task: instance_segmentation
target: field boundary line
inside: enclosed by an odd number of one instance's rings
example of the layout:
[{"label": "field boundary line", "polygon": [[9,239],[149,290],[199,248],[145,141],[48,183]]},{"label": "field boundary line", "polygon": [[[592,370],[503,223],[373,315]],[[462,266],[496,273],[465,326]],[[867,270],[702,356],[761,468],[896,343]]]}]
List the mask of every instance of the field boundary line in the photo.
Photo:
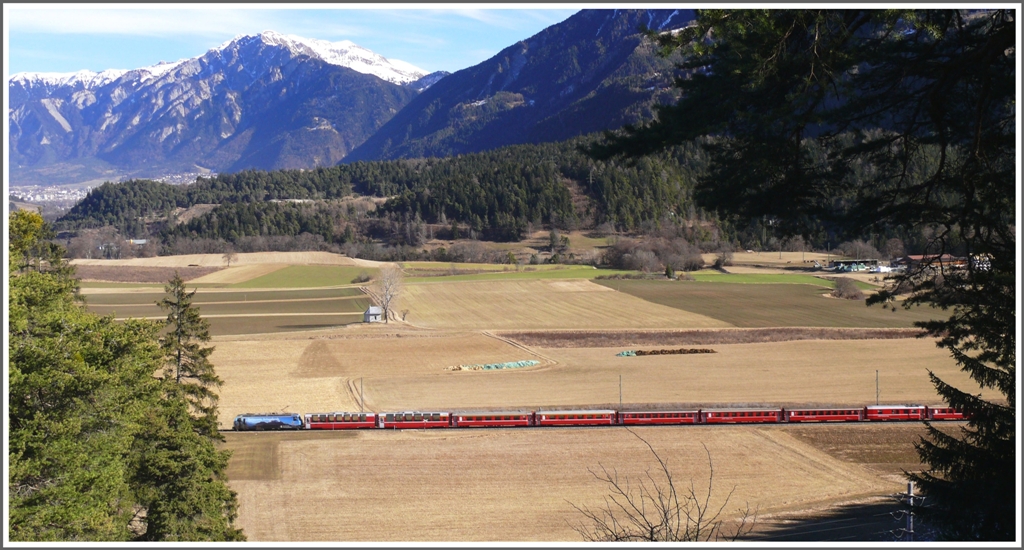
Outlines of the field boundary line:
[{"label": "field boundary line", "polygon": [[535,351],[524,345],[518,342],[508,338],[500,336],[489,331],[480,331],[483,335],[503,342],[512,346],[523,350],[530,354],[542,359],[549,365],[555,365],[559,364],[558,361]]},{"label": "field boundary line", "polygon": [[[215,301],[205,302],[195,302],[196,306],[201,307],[209,305],[230,305],[245,304],[278,303],[311,302],[318,302],[340,300],[355,300],[362,299],[364,296],[356,295],[351,296],[326,297],[316,298],[296,298],[272,300]],[[148,304],[132,303],[115,303],[93,304],[96,307],[136,306],[149,307],[156,304]]]},{"label": "field boundary line", "polygon": [[[221,318],[244,317],[279,317],[302,316],[362,316],[364,312],[301,312],[297,313],[260,313],[238,314],[205,314],[201,316],[204,318]],[[157,320],[166,320],[166,315],[164,316],[126,317],[115,317],[114,320],[119,321],[130,319]]]}]

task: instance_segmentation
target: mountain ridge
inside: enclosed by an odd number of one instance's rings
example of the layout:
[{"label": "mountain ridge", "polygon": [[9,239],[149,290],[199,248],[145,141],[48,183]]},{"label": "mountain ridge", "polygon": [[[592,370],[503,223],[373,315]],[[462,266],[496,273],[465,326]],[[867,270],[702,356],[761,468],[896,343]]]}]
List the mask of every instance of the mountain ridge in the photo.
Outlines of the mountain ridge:
[{"label": "mountain ridge", "polygon": [[381,129],[345,157],[344,162],[453,155],[488,150],[507,145],[562,140],[591,132],[617,128],[653,115],[652,103],[674,101],[674,62],[659,57],[652,46],[641,39],[640,27],[664,30],[682,28],[695,18],[692,10],[615,10],[582,10],[564,21],[510,46],[480,64],[453,73],[416,97]]},{"label": "mountain ridge", "polygon": [[246,168],[295,168],[334,164],[420,92],[407,84],[422,83],[430,74],[409,64],[385,65],[386,59],[349,42],[332,43],[269,32],[241,36],[196,57],[135,69],[36,75],[21,72],[9,79],[11,182],[29,180],[31,175],[51,181],[60,177],[84,179],[118,173],[131,177],[156,176],[162,172],[231,171]]}]

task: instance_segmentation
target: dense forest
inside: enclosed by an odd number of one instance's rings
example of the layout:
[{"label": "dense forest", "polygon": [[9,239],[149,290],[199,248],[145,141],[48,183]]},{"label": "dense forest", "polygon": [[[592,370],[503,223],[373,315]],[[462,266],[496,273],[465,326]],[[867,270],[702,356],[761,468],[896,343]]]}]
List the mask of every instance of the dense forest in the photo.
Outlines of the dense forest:
[{"label": "dense forest", "polygon": [[[694,212],[690,194],[693,179],[707,167],[699,148],[692,143],[632,164],[592,161],[582,150],[595,136],[556,143],[512,146],[486,152],[454,157],[355,163],[309,170],[249,171],[198,179],[193,185],[175,186],[147,180],[107,183],[94,190],[55,224],[58,230],[67,231],[112,226],[129,238],[220,238],[233,241],[242,236],[316,234],[328,241],[344,242],[342,225],[328,217],[332,209],[324,206],[334,200],[357,194],[388,198],[375,215],[412,218],[435,224],[459,224],[487,239],[507,241],[520,239],[529,224],[567,228],[590,227],[607,223],[622,231],[636,230],[643,221]],[[201,204],[217,204],[216,208],[179,226],[174,224],[174,210]]]},{"label": "dense forest", "polygon": [[[423,251],[414,251],[431,238],[518,241],[536,230],[589,230],[602,235],[641,235],[682,238],[710,253],[724,246],[778,250],[824,249],[863,238],[870,256],[887,249],[917,250],[928,238],[929,227],[913,233],[894,225],[868,234],[842,234],[826,219],[817,219],[800,239],[787,239],[778,234],[781,214],[743,221],[700,209],[693,193],[699,182],[708,182],[717,168],[708,161],[715,137],[688,141],[639,158],[596,160],[588,153],[605,137],[592,135],[561,142],[515,146],[453,157],[360,162],[307,170],[247,171],[199,179],[191,185],[178,186],[147,180],[107,183],[94,190],[54,224],[73,255],[119,254],[118,239],[147,239],[143,255],[218,252],[229,249],[250,251],[290,249],[296,246],[371,251],[374,259],[418,259]],[[803,144],[805,158],[823,166],[828,157],[812,139]],[[874,169],[868,161],[853,165],[846,178],[865,178]],[[367,246],[373,242],[404,251],[397,255]],[[851,198],[838,194],[828,199],[840,205]],[[926,171],[924,165],[907,167],[912,171]],[[888,245],[895,238],[901,246]]]}]

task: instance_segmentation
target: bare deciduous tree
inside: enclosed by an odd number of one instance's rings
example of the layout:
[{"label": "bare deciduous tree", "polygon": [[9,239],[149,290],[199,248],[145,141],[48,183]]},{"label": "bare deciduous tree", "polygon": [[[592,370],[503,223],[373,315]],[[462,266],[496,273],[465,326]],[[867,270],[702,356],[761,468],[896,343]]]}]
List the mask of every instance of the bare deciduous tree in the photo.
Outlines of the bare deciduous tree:
[{"label": "bare deciduous tree", "polygon": [[375,290],[382,309],[385,323],[387,323],[392,314],[390,313],[396,306],[399,295],[401,290],[403,277],[401,269],[395,265],[388,265],[380,270],[379,276],[375,285]]},{"label": "bare deciduous tree", "polygon": [[224,253],[222,257],[226,264],[229,269],[231,263],[237,261],[237,254],[233,250],[229,250]]},{"label": "bare deciduous tree", "polygon": [[645,444],[659,465],[653,473],[649,467],[640,478],[620,477],[617,470],[600,466],[600,471],[588,470],[598,481],[608,486],[609,492],[602,507],[595,509],[570,503],[573,508],[583,516],[582,521],[570,526],[588,542],[681,542],[734,541],[751,531],[756,523],[757,510],[751,511],[749,505],[740,510],[740,522],[727,532],[722,514],[736,489],[730,490],[721,506],[715,509],[712,504],[714,469],[710,453],[705,445],[709,469],[706,491],[699,491],[691,478],[688,488],[677,487],[674,476],[666,463],[649,442],[631,430],[627,430]]}]

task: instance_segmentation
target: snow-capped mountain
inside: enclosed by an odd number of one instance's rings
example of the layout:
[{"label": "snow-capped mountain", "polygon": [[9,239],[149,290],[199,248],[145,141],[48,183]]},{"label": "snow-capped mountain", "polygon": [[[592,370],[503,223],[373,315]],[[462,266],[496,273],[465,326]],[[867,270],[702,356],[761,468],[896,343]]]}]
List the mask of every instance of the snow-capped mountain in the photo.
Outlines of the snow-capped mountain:
[{"label": "snow-capped mountain", "polygon": [[[258,36],[265,44],[277,45],[287,48],[294,53],[308,55],[330,64],[349,68],[364,74],[370,74],[389,82],[397,84],[405,84],[416,80],[428,74],[426,71],[401,60],[391,60],[346,40],[337,42],[306,38],[269,31],[265,31]],[[230,48],[233,43],[244,37],[236,37],[235,39],[224,44],[221,48]]]},{"label": "snow-capped mountain", "polygon": [[[370,74],[389,82],[397,84],[406,84],[427,76],[428,72],[404,61],[386,58],[346,40],[337,42],[299,37],[269,30],[256,35],[264,44],[284,47],[296,55],[306,55],[332,65],[349,68],[364,74]],[[132,70],[110,69],[98,73],[87,70],[70,73],[42,73],[24,72],[11,75],[10,81],[27,88],[38,87],[56,88],[66,86],[80,86],[84,88],[94,88],[102,86],[130,72],[137,73],[142,81],[158,77],[187,61],[183,59],[172,63],[162,61],[156,65]],[[240,35],[210,51],[221,51],[233,49],[240,43],[254,38],[247,35]]]},{"label": "snow-capped mountain", "polygon": [[422,89],[428,73],[410,64],[386,58],[347,41],[331,42],[266,31],[258,35],[239,36],[197,57],[130,70],[80,71],[76,73],[18,73],[9,78],[11,182],[45,171],[51,182],[62,173],[68,181],[119,174],[154,177],[165,173],[202,170],[231,171],[247,168],[295,168],[334,164],[376,130]]}]

